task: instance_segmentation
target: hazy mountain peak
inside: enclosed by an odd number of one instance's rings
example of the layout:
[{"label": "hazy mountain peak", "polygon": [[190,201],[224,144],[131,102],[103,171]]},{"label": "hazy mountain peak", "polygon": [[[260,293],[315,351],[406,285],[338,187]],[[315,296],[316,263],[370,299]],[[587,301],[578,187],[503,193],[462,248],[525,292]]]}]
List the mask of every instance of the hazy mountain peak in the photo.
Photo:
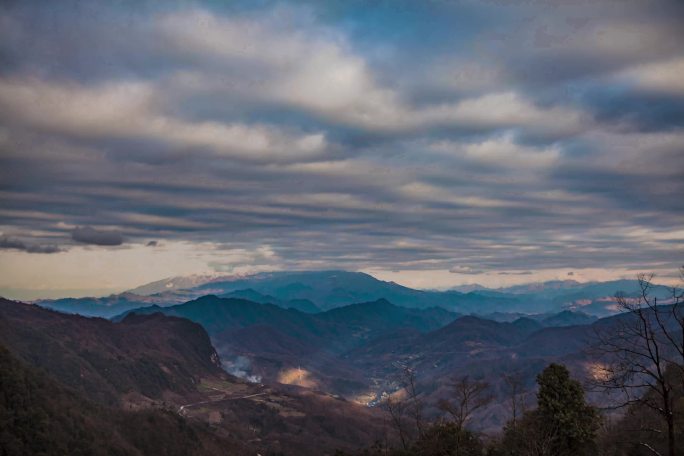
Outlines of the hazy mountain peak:
[{"label": "hazy mountain peak", "polygon": [[476,283],[474,284],[468,284],[460,285],[450,288],[451,291],[457,291],[463,293],[467,293],[475,291],[484,290],[489,290],[489,288],[483,285],[481,285]]},{"label": "hazy mountain peak", "polygon": [[124,292],[142,296],[147,296],[170,291],[190,289],[217,279],[224,276],[215,274],[213,275],[200,275],[178,276],[164,279],[145,284]]}]

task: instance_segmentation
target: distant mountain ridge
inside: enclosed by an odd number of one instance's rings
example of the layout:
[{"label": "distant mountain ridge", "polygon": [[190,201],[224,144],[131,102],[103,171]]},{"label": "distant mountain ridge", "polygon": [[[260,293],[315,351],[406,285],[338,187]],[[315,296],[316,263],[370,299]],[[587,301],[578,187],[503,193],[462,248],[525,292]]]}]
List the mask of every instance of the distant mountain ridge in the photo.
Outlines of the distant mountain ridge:
[{"label": "distant mountain ridge", "polygon": [[102,297],[66,298],[51,300],[40,300],[34,301],[37,305],[66,313],[97,317],[109,318],[133,308],[156,304],[161,301],[152,297],[137,295],[127,292],[119,294]]},{"label": "distant mountain ridge", "polygon": [[[416,290],[391,282],[380,281],[365,273],[338,271],[314,271],[310,272],[287,272],[261,273],[243,277],[219,278],[188,289],[178,289],[145,296],[128,293],[100,298],[65,299],[36,301],[39,305],[70,313],[79,313],[84,315],[110,317],[130,309],[151,305],[167,306],[182,303],[208,294],[233,297],[246,297],[257,302],[269,302],[287,308],[291,307],[312,313],[317,309],[326,310],[350,304],[386,299],[396,305],[412,308],[440,307],[457,312],[468,313],[487,308],[506,310],[513,306],[525,304],[514,297],[490,297],[473,293],[466,294],[454,291],[443,292]],[[153,287],[142,287],[148,291],[163,284],[158,283]]]},{"label": "distant mountain ridge", "polygon": [[[384,299],[368,302],[347,305],[316,314],[309,314],[293,309],[284,309],[270,303],[257,303],[243,299],[206,295],[195,300],[169,307],[151,306],[130,310],[114,318],[114,321],[121,321],[133,314],[152,314],[160,312],[169,315],[187,318],[204,326],[211,334],[256,324],[270,324],[283,330],[288,329],[293,325],[301,327],[307,336],[313,336],[330,330],[339,336],[346,328],[368,327],[378,331],[392,330],[398,327],[411,327],[419,331],[430,331],[443,326],[460,317],[459,314],[440,308],[416,309],[397,306]],[[344,326],[344,330],[339,327]]]},{"label": "distant mountain ridge", "polygon": [[[629,295],[636,295],[638,282],[625,280],[597,283],[581,283],[574,281],[552,281],[540,284],[529,284],[494,290],[481,288],[466,292],[453,290],[441,291],[412,289],[395,283],[382,281],[362,272],[332,271],[288,271],[261,273],[243,276],[191,277],[185,282],[180,278],[167,279],[137,288],[145,293],[162,289],[159,293],[144,296],[128,292],[101,298],[64,299],[35,301],[40,305],[67,312],[108,318],[131,309],[155,304],[163,307],[182,303],[210,294],[221,296],[242,298],[261,303],[271,303],[283,308],[294,308],[311,314],[351,304],[385,299],[395,305],[410,308],[438,307],[464,314],[485,315],[499,313],[539,314],[554,313],[564,310],[581,311],[590,315],[605,316],[615,314],[614,295],[620,290]],[[652,291],[664,299],[668,296],[667,287],[657,286]]]},{"label": "distant mountain ridge", "polygon": [[247,289],[237,290],[224,295],[222,297],[242,299],[263,304],[273,304],[286,309],[295,309],[307,313],[317,313],[321,311],[314,303],[307,299],[299,299],[283,300],[269,295],[265,295],[255,290],[249,288]]},{"label": "distant mountain ridge", "polygon": [[569,310],[565,310],[554,315],[547,316],[540,321],[544,326],[553,327],[580,325],[586,325],[595,322],[598,318],[579,311],[574,312]]}]

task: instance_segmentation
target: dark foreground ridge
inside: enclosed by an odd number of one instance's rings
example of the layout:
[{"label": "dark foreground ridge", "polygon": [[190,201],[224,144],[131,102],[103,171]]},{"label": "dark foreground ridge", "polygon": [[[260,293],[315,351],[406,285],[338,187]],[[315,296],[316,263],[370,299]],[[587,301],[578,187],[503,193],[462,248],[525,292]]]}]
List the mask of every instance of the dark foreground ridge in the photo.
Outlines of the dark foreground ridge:
[{"label": "dark foreground ridge", "polygon": [[35,306],[0,299],[0,342],[3,346],[2,390],[11,392],[3,396],[2,420],[3,438],[0,443],[5,454],[257,454],[330,455],[336,449],[353,449],[368,445],[383,436],[383,421],[376,412],[328,395],[293,387],[274,388],[246,382],[224,372],[206,333],[201,326],[188,320],[161,315],[131,315],[116,323],[101,319],[63,314]]}]

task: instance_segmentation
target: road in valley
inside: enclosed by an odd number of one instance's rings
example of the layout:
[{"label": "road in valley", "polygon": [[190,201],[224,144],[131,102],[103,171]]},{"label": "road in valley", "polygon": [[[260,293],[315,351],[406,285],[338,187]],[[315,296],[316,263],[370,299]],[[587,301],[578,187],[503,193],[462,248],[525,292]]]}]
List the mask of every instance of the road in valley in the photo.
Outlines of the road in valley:
[{"label": "road in valley", "polygon": [[[184,416],[187,409],[192,407],[226,401],[230,401],[250,398],[265,395],[269,392],[261,392],[242,396],[230,397],[224,397],[202,401],[194,403],[187,404],[180,406],[177,413]],[[215,388],[211,388],[219,391],[221,391]]]}]

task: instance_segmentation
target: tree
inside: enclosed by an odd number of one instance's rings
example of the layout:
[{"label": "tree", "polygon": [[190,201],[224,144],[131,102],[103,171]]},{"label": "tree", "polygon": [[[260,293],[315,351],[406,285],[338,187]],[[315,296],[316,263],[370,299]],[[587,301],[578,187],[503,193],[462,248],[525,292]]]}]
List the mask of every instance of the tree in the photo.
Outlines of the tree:
[{"label": "tree", "polygon": [[[601,356],[604,362],[603,373],[594,381],[600,389],[617,392],[622,396],[617,405],[621,407],[639,404],[655,411],[665,424],[667,439],[667,455],[673,456],[677,454],[675,427],[676,415],[673,392],[676,381],[684,385],[684,295],[680,289],[672,286],[669,299],[659,301],[653,292],[653,274],[638,274],[639,294],[635,297],[629,297],[622,294],[616,294],[616,305],[624,313],[613,325],[597,330],[593,350]],[[639,443],[656,455],[661,454],[647,442]],[[684,266],[680,271],[680,276],[684,281]],[[667,374],[674,370],[678,371],[679,375]]]},{"label": "tree", "polygon": [[390,416],[390,421],[396,430],[403,450],[391,452],[395,455],[457,456],[482,455],[483,446],[478,436],[464,427],[475,411],[488,404],[493,398],[488,392],[489,386],[486,382],[474,381],[467,376],[456,378],[453,383],[453,398],[439,401],[438,407],[450,418],[429,422],[423,417],[425,405],[418,390],[414,369],[404,366],[402,370],[401,389],[398,394],[388,396],[385,401],[385,406]]},{"label": "tree", "polygon": [[[666,455],[668,450],[666,434],[663,424],[662,416],[652,408],[644,405],[644,401],[633,403],[626,409],[626,413],[608,424],[601,434],[601,443],[602,454],[607,456],[628,455],[640,456],[657,455]],[[672,384],[674,388],[672,392],[673,411],[676,418],[674,425],[676,436],[684,435],[684,392],[678,378],[673,380]],[[657,402],[655,391],[648,390],[643,399],[652,399]],[[671,367],[666,374],[669,377],[679,376],[681,372]]]},{"label": "tree", "polygon": [[505,426],[503,440],[501,444],[500,454],[508,456],[557,456],[554,452],[554,443],[558,437],[559,429],[544,422],[543,418],[536,410],[525,413],[517,422],[514,427],[511,421]]},{"label": "tree", "polygon": [[489,392],[490,385],[486,382],[471,380],[468,375],[455,379],[452,385],[454,394],[453,399],[441,399],[438,404],[439,408],[450,416],[457,429],[463,430],[467,422],[477,410],[487,405],[492,401],[493,397]]},{"label": "tree", "polygon": [[415,425],[418,436],[420,437],[425,433],[423,412],[424,408],[424,404],[423,400],[419,398],[419,394],[417,388],[416,378],[414,369],[407,367],[404,370],[405,388],[407,392],[408,396],[409,413],[410,413]]},{"label": "tree", "polygon": [[538,412],[545,425],[557,431],[553,444],[556,454],[580,455],[593,445],[599,425],[599,417],[596,409],[586,404],[583,389],[579,382],[570,378],[569,372],[565,366],[553,363],[546,368],[536,379],[539,385],[538,400]]},{"label": "tree", "polygon": [[403,448],[408,449],[410,445],[412,434],[408,421],[412,422],[420,439],[424,432],[424,426],[423,412],[424,406],[423,402],[419,397],[415,374],[415,370],[407,366],[403,366],[401,382],[402,388],[399,393],[403,392],[405,395],[398,394],[394,397],[388,395],[385,401],[385,407],[389,413],[391,422],[396,430]]},{"label": "tree", "polygon": [[471,380],[468,375],[455,379],[452,385],[454,394],[453,399],[441,399],[437,406],[451,418],[451,422],[435,426],[430,430],[439,435],[449,437],[444,443],[452,451],[443,453],[456,455],[469,454],[477,449],[473,446],[475,441],[479,442],[474,435],[465,428],[467,422],[478,409],[484,407],[492,401],[493,397],[489,392],[490,385],[485,382]]},{"label": "tree", "polygon": [[428,427],[421,437],[419,438],[411,448],[410,454],[424,456],[481,456],[483,453],[483,445],[478,436],[473,432],[460,428],[453,422],[441,422]]},{"label": "tree", "polygon": [[400,398],[394,398],[390,395],[388,395],[384,403],[385,407],[390,416],[390,420],[392,425],[396,430],[400,440],[403,449],[408,449],[410,442],[410,436],[408,431],[405,417],[407,406],[406,402]]},{"label": "tree", "polygon": [[595,454],[595,439],[599,424],[599,417],[595,408],[586,404],[582,387],[579,382],[571,378],[566,366],[551,363],[537,378],[539,389],[537,396],[538,408],[523,415],[522,419],[513,426],[511,422],[506,426],[503,442],[504,454],[519,456],[575,456]]},{"label": "tree", "polygon": [[515,427],[519,414],[524,414],[526,406],[526,393],[524,387],[524,382],[522,374],[519,372],[513,372],[511,373],[504,373],[502,377],[507,387],[509,398],[509,406],[511,413],[511,426]]}]

